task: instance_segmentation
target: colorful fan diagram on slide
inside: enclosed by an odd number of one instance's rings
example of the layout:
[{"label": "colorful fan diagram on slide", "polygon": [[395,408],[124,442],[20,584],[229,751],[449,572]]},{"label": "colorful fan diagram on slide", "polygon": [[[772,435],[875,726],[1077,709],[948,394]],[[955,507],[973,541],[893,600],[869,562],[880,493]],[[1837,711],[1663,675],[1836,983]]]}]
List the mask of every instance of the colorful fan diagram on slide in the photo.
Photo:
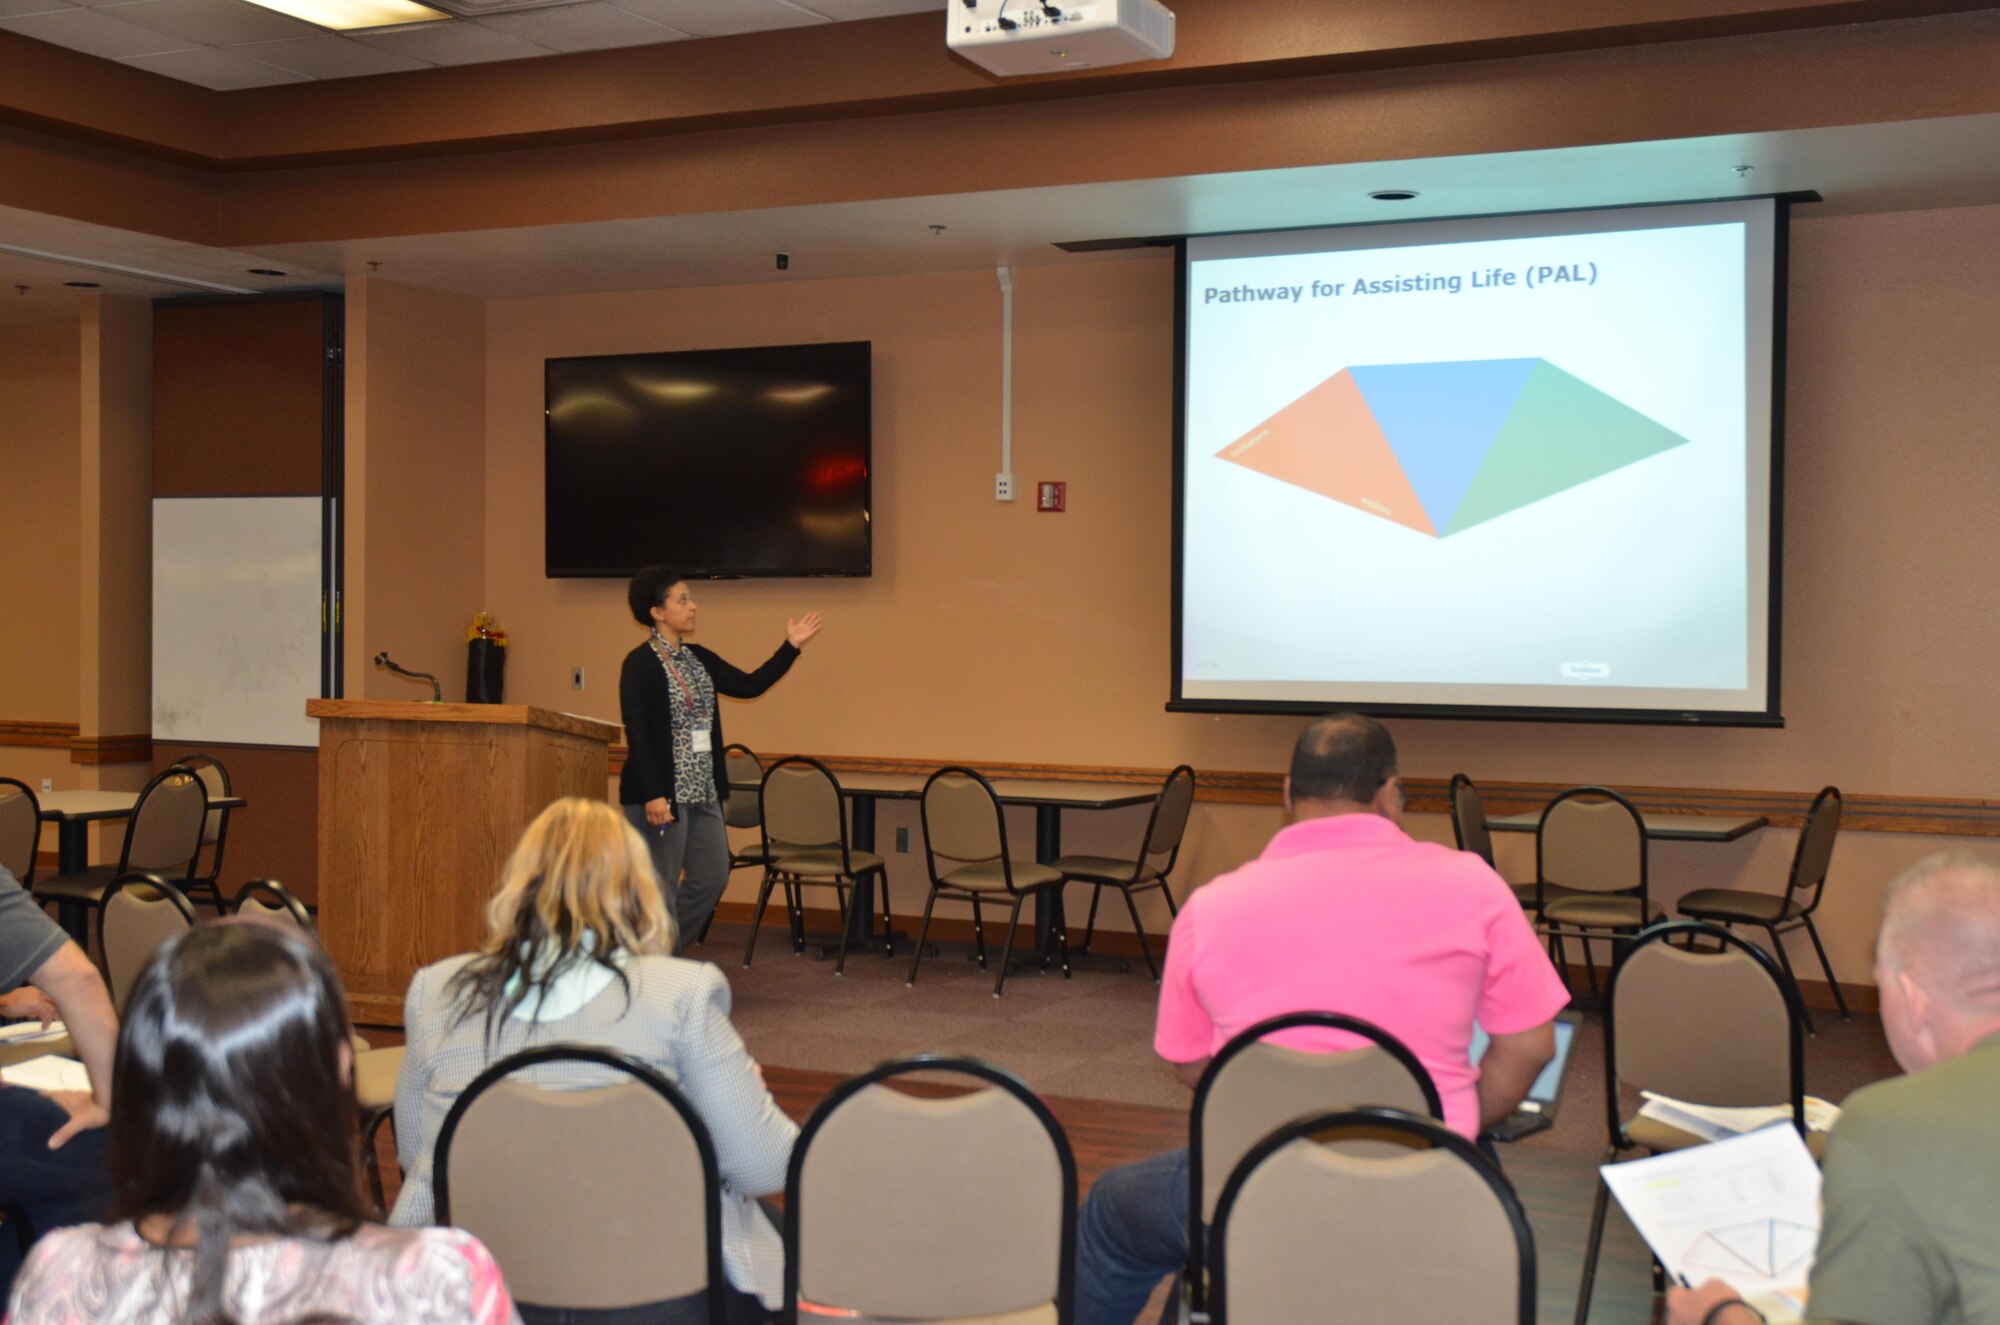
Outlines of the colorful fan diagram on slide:
[{"label": "colorful fan diagram on slide", "polygon": [[1333,375],[1217,454],[1224,459],[1435,537],[1447,537],[1686,443],[1688,439],[1542,358],[1353,366]]},{"label": "colorful fan diagram on slide", "polygon": [[1819,1231],[1810,1226],[1773,1217],[1705,1231],[1696,1238],[1682,1258],[1682,1273],[1698,1269],[1726,1278],[1752,1275],[1768,1279],[1780,1279],[1793,1272],[1805,1269],[1815,1250]]}]

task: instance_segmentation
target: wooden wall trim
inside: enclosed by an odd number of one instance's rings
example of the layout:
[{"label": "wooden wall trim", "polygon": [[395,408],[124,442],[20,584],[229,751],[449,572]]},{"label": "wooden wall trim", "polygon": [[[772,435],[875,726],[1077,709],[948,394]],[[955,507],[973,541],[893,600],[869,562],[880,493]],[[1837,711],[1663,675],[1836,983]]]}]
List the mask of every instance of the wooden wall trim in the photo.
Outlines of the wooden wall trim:
[{"label": "wooden wall trim", "polygon": [[79,733],[79,725],[74,723],[0,719],[0,747],[68,748]]},{"label": "wooden wall trim", "polygon": [[152,740],[148,733],[126,735],[78,736],[69,740],[70,762],[81,765],[105,765],[135,763],[150,763],[152,758]]},{"label": "wooden wall trim", "polygon": [[[1852,794],[1845,796],[1842,826],[1847,830],[2000,838],[2000,800]],[[992,777],[1158,785],[1170,770],[1161,768],[833,755],[814,755],[835,772],[898,773],[924,775],[946,764],[964,764]],[[1625,786],[1617,787],[1642,810],[1677,814],[1764,815],[1774,827],[1798,828],[1818,789],[1783,791]],[[1272,772],[1197,770],[1197,801],[1226,804],[1280,805],[1284,775]],[[1572,783],[1481,781],[1478,788],[1490,816],[1537,810]],[[1409,776],[1405,780],[1407,806],[1418,813],[1449,813],[1448,778]],[[626,747],[612,746],[610,765],[614,775],[623,767]],[[760,755],[767,765],[783,754]]]}]

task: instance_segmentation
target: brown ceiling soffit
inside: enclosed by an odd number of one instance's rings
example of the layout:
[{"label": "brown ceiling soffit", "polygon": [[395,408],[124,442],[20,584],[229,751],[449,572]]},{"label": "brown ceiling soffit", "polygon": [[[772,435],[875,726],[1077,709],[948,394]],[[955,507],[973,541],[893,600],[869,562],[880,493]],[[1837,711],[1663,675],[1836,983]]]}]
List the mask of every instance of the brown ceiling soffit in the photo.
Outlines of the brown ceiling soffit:
[{"label": "brown ceiling soffit", "polygon": [[1629,0],[1613,9],[1596,0],[1548,0],[1539,6],[1488,0],[1440,9],[1399,0],[1348,0],[1335,13],[1320,0],[1176,0],[1185,35],[1173,60],[1076,74],[998,81],[946,52],[935,13],[436,70],[218,93],[8,34],[0,34],[0,120],[152,158],[224,173],[618,141],[674,134],[1043,102],[1113,93],[1440,64],[1911,18],[1998,8],[1991,0]]}]

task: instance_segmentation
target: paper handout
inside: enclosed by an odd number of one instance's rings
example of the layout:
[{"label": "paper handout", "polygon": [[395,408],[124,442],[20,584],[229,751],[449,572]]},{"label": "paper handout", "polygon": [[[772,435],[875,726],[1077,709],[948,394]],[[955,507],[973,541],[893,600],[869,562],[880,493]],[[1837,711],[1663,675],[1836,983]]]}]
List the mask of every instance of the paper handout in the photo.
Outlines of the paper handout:
[{"label": "paper handout", "polygon": [[5,1068],[0,1068],[0,1078],[12,1085],[45,1092],[60,1091],[89,1091],[91,1087],[87,1070],[81,1062],[52,1055],[42,1055]]},{"label": "paper handout", "polygon": [[1606,1183],[1671,1276],[1693,1285],[1721,1277],[1774,1322],[1799,1320],[1819,1229],[1820,1171],[1794,1128],[1781,1125],[1683,1150],[1601,1167]]}]

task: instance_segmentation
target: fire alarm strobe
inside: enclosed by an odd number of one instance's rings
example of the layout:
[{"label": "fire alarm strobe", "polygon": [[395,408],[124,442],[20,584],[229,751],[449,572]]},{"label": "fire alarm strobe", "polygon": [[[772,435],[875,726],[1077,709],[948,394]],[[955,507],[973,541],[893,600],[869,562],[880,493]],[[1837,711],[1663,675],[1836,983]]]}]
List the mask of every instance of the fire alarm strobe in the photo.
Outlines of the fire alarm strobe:
[{"label": "fire alarm strobe", "polygon": [[1108,66],[1171,57],[1175,44],[1175,15],[1157,0],[1077,0],[1049,3],[1038,0],[950,0],[947,10],[947,47],[993,74],[1004,77]]}]

